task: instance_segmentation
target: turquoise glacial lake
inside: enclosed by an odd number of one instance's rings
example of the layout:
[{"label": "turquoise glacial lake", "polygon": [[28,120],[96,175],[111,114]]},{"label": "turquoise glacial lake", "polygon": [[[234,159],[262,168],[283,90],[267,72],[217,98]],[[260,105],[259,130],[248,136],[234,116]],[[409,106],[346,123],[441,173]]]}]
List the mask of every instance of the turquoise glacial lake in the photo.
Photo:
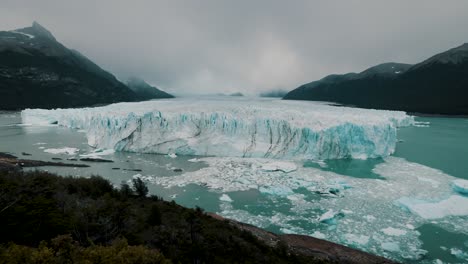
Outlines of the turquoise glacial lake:
[{"label": "turquoise glacial lake", "polygon": [[[399,128],[396,151],[391,157],[383,159],[353,160],[294,161],[298,169],[293,172],[263,172],[257,169],[268,161],[260,159],[248,159],[182,156],[174,157],[163,155],[116,152],[101,156],[114,163],[87,163],[90,168],[78,168],[42,167],[38,169],[74,177],[88,177],[92,175],[101,175],[117,186],[136,177],[141,177],[148,182],[151,193],[189,207],[199,206],[208,211],[262,227],[273,232],[306,234],[340,243],[406,263],[468,263],[468,215],[462,215],[434,218],[421,216],[402,205],[401,198],[411,199],[434,204],[453,196],[467,197],[452,190],[453,181],[457,179],[468,179],[468,118],[416,117],[416,121],[423,125]],[[86,163],[82,161],[67,161],[97,151],[87,145],[86,134],[72,129],[54,126],[30,126],[21,123],[20,112],[0,112],[0,151],[10,153],[22,158],[45,160],[60,159],[64,162]],[[53,153],[55,149],[61,149],[65,147],[76,149],[73,153]],[[231,178],[237,179],[226,186],[215,185]],[[468,205],[461,203],[452,206],[464,207]]]}]

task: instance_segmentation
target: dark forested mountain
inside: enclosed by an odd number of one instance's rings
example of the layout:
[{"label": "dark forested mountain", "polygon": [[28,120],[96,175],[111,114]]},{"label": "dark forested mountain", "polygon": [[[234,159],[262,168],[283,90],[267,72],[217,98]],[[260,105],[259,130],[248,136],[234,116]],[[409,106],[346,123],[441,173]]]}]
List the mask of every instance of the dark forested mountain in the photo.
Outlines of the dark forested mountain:
[{"label": "dark forested mountain", "polygon": [[367,108],[401,110],[421,113],[463,115],[468,114],[468,43],[458,47],[436,55],[416,65],[398,64],[392,63],[375,66],[358,74],[352,73],[341,75],[330,75],[320,80],[303,85],[287,94],[283,99],[327,101]]},{"label": "dark forested mountain", "polygon": [[158,89],[158,88],[152,86],[147,83],[143,80],[135,77],[131,77],[127,82],[127,85],[131,90],[137,94],[139,100],[147,100],[161,98],[174,98],[174,96]]},{"label": "dark forested mountain", "polygon": [[56,40],[52,34],[35,21],[31,27],[8,31],[0,31],[0,109],[16,109],[37,107],[44,108],[67,107],[74,107],[125,101],[134,101],[138,99],[137,95],[125,85],[117,80],[113,75],[102,69],[77,51],[68,49]]}]

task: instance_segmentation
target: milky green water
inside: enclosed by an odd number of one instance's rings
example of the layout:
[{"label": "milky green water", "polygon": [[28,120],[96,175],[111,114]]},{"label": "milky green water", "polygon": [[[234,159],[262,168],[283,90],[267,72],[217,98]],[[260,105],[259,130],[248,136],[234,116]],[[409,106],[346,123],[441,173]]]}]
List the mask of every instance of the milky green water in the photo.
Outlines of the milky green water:
[{"label": "milky green water", "polygon": [[[427,127],[410,127],[398,129],[399,142],[394,155],[416,163],[440,170],[454,177],[468,179],[468,119],[431,117],[417,117],[417,121],[430,123]],[[46,160],[61,158],[66,162],[69,155],[57,155],[44,152],[46,148],[74,147],[80,149],[80,154],[88,153],[94,150],[86,144],[85,134],[70,129],[59,127],[40,127],[22,126],[19,113],[0,113],[0,152],[8,152],[23,158]],[[127,153],[115,153],[104,158],[112,159],[115,163],[87,163],[91,168],[75,168],[43,167],[43,169],[63,175],[80,176],[100,175],[108,179],[117,186],[123,181],[127,181],[137,174],[170,177],[199,170],[208,166],[202,162],[189,162],[194,157],[182,157],[172,158],[162,155]],[[226,216],[252,223],[274,232],[284,232],[284,224],[271,220],[279,213],[287,216],[285,221],[290,225],[299,227],[312,233],[316,230],[323,230],[324,225],[308,219],[314,219],[323,212],[313,208],[297,217],[296,213],[291,208],[291,201],[283,197],[275,197],[264,194],[255,189],[245,191],[230,192],[229,196],[233,201],[229,203],[230,211],[236,214]],[[458,248],[468,253],[468,236],[463,233],[450,232],[435,224],[428,223],[416,228],[420,233],[421,249],[429,251],[423,258],[416,260],[401,259],[398,252],[386,252],[384,256],[410,263],[433,263],[437,258],[446,263],[462,263],[466,261],[451,254],[451,249]],[[149,188],[151,193],[159,195],[168,200],[174,200],[182,205],[192,207],[199,206],[208,211],[219,212],[227,205],[219,202],[220,194],[205,186],[193,184],[168,188],[152,184]],[[302,166],[315,168],[349,177],[373,180],[386,180],[372,169],[385,162],[382,158],[368,160],[328,160],[321,163],[305,161]],[[300,188],[294,193],[304,195],[304,200],[312,204],[320,202],[323,197],[304,188]],[[372,248],[368,249],[352,244],[348,245],[373,252]],[[32,156],[23,156],[21,152],[27,152]],[[72,161],[78,163],[85,163],[80,161]],[[182,169],[181,173],[175,169]],[[370,197],[369,203],[373,203]],[[342,243],[346,241],[334,241]]]}]

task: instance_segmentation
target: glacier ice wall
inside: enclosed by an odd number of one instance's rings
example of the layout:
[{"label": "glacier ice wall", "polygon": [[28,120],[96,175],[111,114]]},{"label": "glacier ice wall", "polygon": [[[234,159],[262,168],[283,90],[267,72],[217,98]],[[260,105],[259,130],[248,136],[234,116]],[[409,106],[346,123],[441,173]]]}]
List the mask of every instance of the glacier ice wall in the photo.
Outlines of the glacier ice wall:
[{"label": "glacier ice wall", "polygon": [[183,98],[174,100],[162,100],[133,103],[122,103],[93,108],[44,110],[38,109],[27,109],[21,112],[23,123],[34,124],[57,124],[62,126],[85,130],[89,145],[101,148],[110,148],[121,151],[168,154],[218,156],[311,159],[364,158],[384,157],[394,153],[397,137],[397,127],[411,125],[415,120],[403,112],[372,110],[334,106],[316,102],[293,102],[270,99],[230,99],[217,98],[203,99]]}]

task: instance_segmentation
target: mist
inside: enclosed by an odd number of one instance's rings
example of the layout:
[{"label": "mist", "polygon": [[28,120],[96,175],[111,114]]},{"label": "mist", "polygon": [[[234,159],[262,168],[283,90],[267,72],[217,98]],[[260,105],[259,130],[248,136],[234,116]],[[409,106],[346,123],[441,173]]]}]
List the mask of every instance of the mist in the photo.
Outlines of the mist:
[{"label": "mist", "polygon": [[252,95],[271,90],[291,90],[302,84],[319,79],[331,73],[359,72],[371,66],[385,62],[417,63],[437,53],[468,42],[467,17],[468,1],[459,0],[447,1],[305,1],[219,1],[213,0],[191,1],[75,1],[46,0],[42,1],[2,0],[0,11],[0,30],[9,30],[28,26],[37,21],[51,31],[58,40],[68,47],[78,50],[123,81],[132,76],[140,77],[148,82],[174,94],[240,93]]}]

